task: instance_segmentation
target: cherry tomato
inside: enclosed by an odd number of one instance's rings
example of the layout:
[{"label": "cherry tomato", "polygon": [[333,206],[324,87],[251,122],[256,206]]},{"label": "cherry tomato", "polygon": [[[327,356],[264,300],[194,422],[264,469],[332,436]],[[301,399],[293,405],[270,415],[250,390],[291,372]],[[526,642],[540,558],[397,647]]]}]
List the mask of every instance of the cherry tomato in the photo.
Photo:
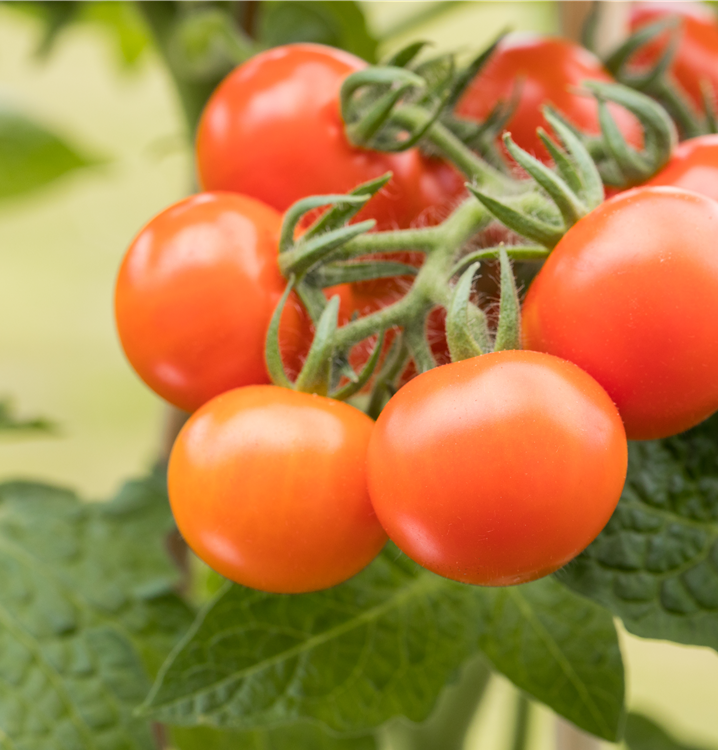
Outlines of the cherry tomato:
[{"label": "cherry tomato", "polygon": [[524,346],[568,359],[586,370],[605,388],[618,407],[630,439],[652,439],[676,434],[698,423],[718,409],[718,333],[718,254],[716,250],[716,231],[718,227],[718,203],[695,193],[668,187],[641,187],[626,192],[602,204],[572,227],[555,248],[529,289],[523,310]]},{"label": "cherry tomato", "polygon": [[[680,40],[669,70],[679,83],[699,112],[704,110],[701,89],[701,81],[705,80],[712,85],[714,91],[718,94],[718,25],[711,9],[698,3],[664,2],[658,3],[642,2],[633,4],[630,22],[631,32],[670,16],[677,16],[680,20]],[[668,30],[649,44],[644,46],[633,56],[632,61],[638,68],[649,66],[657,61],[665,49],[670,37]]]},{"label": "cherry tomato", "polygon": [[196,554],[220,574],[242,585],[277,593],[301,593],[333,586],[356,574],[378,554],[387,539],[370,504],[366,482],[366,452],[374,422],[355,408],[331,399],[270,386],[251,386],[224,393],[203,406],[186,422],[172,450],[168,476],[170,503],[180,532]]},{"label": "cherry tomato", "polygon": [[[546,103],[552,104],[574,124],[584,132],[595,134],[600,132],[597,104],[593,98],[579,95],[576,90],[584,80],[609,82],[613,80],[603,67],[599,59],[583,48],[567,40],[530,34],[511,34],[502,40],[484,68],[472,82],[457,105],[456,114],[464,119],[483,121],[499,102],[509,102],[519,85],[518,103],[506,126],[517,144],[545,162],[550,162],[550,156],[536,134],[537,126],[550,130],[541,110]],[[640,147],[642,140],[641,128],[637,120],[624,109],[611,105],[611,110],[622,132],[630,144]]]},{"label": "cherry tomato", "polygon": [[365,62],[341,50],[312,44],[295,44],[275,48],[259,54],[230,73],[213,94],[202,116],[197,137],[197,162],[201,182],[206,189],[234,191],[253,196],[282,211],[298,200],[313,195],[347,192],[359,184],[392,171],[394,177],[360,214],[359,219],[375,218],[382,229],[402,228],[432,220],[437,205],[451,204],[463,190],[463,181],[449,165],[424,157],[417,149],[395,154],[388,154],[352,147],[346,139],[339,103],[340,86],[348,75],[366,66]]},{"label": "cherry tomato", "polygon": [[379,416],[368,448],[369,491],[376,513],[391,539],[412,559],[435,573],[460,581],[487,586],[511,585],[537,579],[561,567],[587,546],[607,523],[619,499],[627,468],[627,443],[619,414],[607,394],[591,377],[571,363],[543,354],[524,351],[504,351],[461,361],[423,373],[398,391]]},{"label": "cherry tomato", "polygon": [[[203,193],[183,200],[154,217],[133,241],[124,258],[117,280],[115,302],[116,321],[121,343],[132,366],[149,387],[175,406],[190,412],[219,393],[238,386],[269,382],[263,359],[267,325],[285,286],[276,262],[281,216],[273,209],[251,198],[229,193]],[[287,337],[299,324],[290,305],[286,314]]]},{"label": "cherry tomato", "polygon": [[673,186],[693,191],[718,201],[718,135],[712,134],[697,137],[683,142],[677,146],[668,163],[661,171],[644,184],[651,186]]}]

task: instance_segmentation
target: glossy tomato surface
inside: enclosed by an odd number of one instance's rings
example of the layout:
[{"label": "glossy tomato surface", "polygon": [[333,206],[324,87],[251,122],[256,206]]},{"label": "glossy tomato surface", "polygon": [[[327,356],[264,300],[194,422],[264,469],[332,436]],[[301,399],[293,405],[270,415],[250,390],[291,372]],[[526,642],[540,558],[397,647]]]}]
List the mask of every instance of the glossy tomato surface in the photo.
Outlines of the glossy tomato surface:
[{"label": "glossy tomato surface", "polygon": [[[697,109],[703,110],[701,81],[705,80],[712,85],[714,91],[718,93],[718,24],[712,9],[699,3],[687,2],[642,2],[633,4],[630,22],[631,32],[670,16],[676,16],[680,21],[680,40],[669,69]],[[641,48],[631,60],[639,68],[648,66],[656,62],[665,50],[671,34],[667,32],[658,37],[655,41]]]},{"label": "glossy tomato surface", "polygon": [[667,187],[638,188],[624,193],[602,204],[570,229],[556,247],[530,287],[523,308],[524,346],[568,359],[586,370],[605,388],[618,407],[630,439],[651,439],[672,435],[694,426],[718,409],[718,338],[716,324],[718,320],[718,203],[695,193]]},{"label": "glossy tomato surface", "polygon": [[[531,34],[510,34],[502,40],[484,68],[472,82],[457,105],[456,114],[468,120],[484,121],[499,102],[509,102],[517,89],[519,93],[517,105],[506,126],[517,144],[545,162],[550,161],[550,156],[536,134],[537,127],[541,126],[550,131],[541,110],[544,105],[550,103],[582,131],[593,134],[600,133],[597,104],[593,98],[579,95],[576,90],[584,80],[609,82],[613,80],[597,57],[583,48],[567,40]],[[641,129],[636,119],[622,108],[612,106],[612,112],[623,134],[632,145],[639,146],[642,142]]]},{"label": "glossy tomato surface", "polygon": [[359,184],[392,171],[394,177],[363,211],[360,218],[375,218],[380,228],[388,229],[435,221],[434,214],[463,191],[463,181],[449,165],[423,157],[416,148],[400,154],[383,154],[351,146],[345,137],[339,102],[339,92],[345,77],[367,65],[361,59],[334,48],[311,44],[295,44],[275,48],[259,54],[230,73],[213,94],[202,116],[197,137],[197,162],[201,182],[207,190],[230,190],[253,196],[282,211],[298,200],[313,195],[347,192]]},{"label": "glossy tomato surface", "polygon": [[228,193],[202,193],[179,202],[152,219],[134,240],[123,259],[116,285],[115,308],[118,333],[127,358],[144,382],[166,400],[185,411],[193,411],[214,396],[237,386],[269,382],[264,362],[264,348],[267,325],[285,286],[276,262],[281,216],[273,209],[251,198]]},{"label": "glossy tomato surface", "polygon": [[718,135],[712,134],[698,137],[684,141],[676,147],[667,165],[645,184],[649,186],[673,186],[696,192],[718,201]]},{"label": "glossy tomato surface", "polygon": [[369,492],[378,516],[391,539],[412,559],[438,574],[463,582],[489,586],[511,585],[537,579],[561,567],[587,546],[607,523],[620,497],[627,466],[627,443],[619,414],[607,394],[591,377],[571,363],[537,352],[504,351],[462,361],[424,372],[398,391],[378,418],[369,446],[368,459]]},{"label": "glossy tomato surface", "polygon": [[271,386],[252,386],[227,392],[204,405],[186,422],[173,448],[169,465],[169,497],[178,528],[193,551],[218,573],[245,586],[278,593],[298,593],[322,589],[340,583],[361,570],[377,555],[387,539],[370,504],[366,481],[366,452],[374,422],[361,412],[339,401]]}]

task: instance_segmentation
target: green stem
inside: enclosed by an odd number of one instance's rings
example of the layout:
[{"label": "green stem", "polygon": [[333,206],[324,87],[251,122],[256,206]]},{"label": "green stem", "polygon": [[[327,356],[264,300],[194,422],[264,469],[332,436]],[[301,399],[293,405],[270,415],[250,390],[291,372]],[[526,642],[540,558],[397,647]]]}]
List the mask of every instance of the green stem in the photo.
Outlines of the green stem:
[{"label": "green stem", "polygon": [[513,740],[512,738],[511,750],[527,750],[528,746],[530,723],[531,703],[523,692],[518,692],[517,696]]}]

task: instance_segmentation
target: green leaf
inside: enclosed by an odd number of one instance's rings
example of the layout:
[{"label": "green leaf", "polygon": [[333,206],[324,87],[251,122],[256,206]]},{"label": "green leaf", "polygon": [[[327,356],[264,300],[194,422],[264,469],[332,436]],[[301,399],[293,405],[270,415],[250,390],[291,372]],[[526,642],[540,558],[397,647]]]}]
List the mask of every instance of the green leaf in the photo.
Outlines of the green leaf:
[{"label": "green leaf", "polygon": [[628,715],[625,731],[624,741],[629,750],[700,750],[702,749],[692,745],[687,745],[677,741],[650,719],[639,714],[632,713]]},{"label": "green leaf", "polygon": [[56,426],[49,420],[42,418],[21,419],[16,416],[12,408],[11,401],[0,401],[0,433],[8,433],[35,432],[52,433],[56,431]]},{"label": "green leaf", "polygon": [[268,730],[245,732],[207,728],[194,728],[176,727],[171,730],[172,738],[177,750],[376,750],[377,745],[373,735],[346,738],[334,737],[315,724],[300,723]]},{"label": "green leaf", "polygon": [[347,583],[319,593],[297,596],[270,595],[228,584],[198,617],[196,623],[165,664],[143,710],[157,720],[180,725],[200,724],[228,728],[259,729],[304,719],[323,721],[333,731],[349,734],[371,730],[397,715],[422,722],[429,714],[445,684],[461,665],[482,647],[496,667],[537,698],[587,730],[615,739],[623,705],[623,670],[612,620],[605,610],[574,595],[551,579],[513,589],[487,589],[455,583],[419,568],[390,545],[371,566]]},{"label": "green leaf", "polygon": [[261,42],[268,46],[276,46],[297,42],[312,42],[342,48],[372,63],[376,62],[377,43],[368,30],[365,18],[359,3],[348,0],[344,2],[334,2],[330,0],[272,0],[262,3],[258,37]]},{"label": "green leaf", "polygon": [[519,687],[583,729],[610,741],[619,740],[624,717],[624,670],[615,626],[609,611],[573,594],[550,576],[538,581],[520,586],[485,590],[482,615],[481,647],[493,665]]},{"label": "green leaf", "polygon": [[[119,59],[126,68],[134,68],[141,59],[143,55],[152,45],[150,34],[141,16],[132,2],[118,2],[114,0],[101,0],[101,1],[77,3],[81,20],[99,24],[109,37]],[[55,4],[51,1],[48,5]]]},{"label": "green leaf", "polygon": [[45,186],[62,176],[77,169],[98,163],[81,154],[59,137],[43,127],[20,114],[0,107],[0,200],[21,195]]},{"label": "green leaf", "polygon": [[162,477],[154,476],[146,481],[128,483],[110,504],[82,504],[72,492],[40,484],[17,482],[0,484],[0,735],[16,748],[87,748],[93,750],[151,750],[154,746],[148,725],[132,715],[149,686],[148,672],[153,672],[169,645],[188,624],[189,612],[171,592],[177,576],[161,543],[171,523]]},{"label": "green leaf", "polygon": [[640,636],[718,648],[718,466],[715,459],[718,442],[718,416],[686,433],[664,440],[629,444],[629,464],[626,485],[617,509],[603,532],[582,554],[560,572],[561,580],[573,589],[607,607],[622,619],[627,629]]}]

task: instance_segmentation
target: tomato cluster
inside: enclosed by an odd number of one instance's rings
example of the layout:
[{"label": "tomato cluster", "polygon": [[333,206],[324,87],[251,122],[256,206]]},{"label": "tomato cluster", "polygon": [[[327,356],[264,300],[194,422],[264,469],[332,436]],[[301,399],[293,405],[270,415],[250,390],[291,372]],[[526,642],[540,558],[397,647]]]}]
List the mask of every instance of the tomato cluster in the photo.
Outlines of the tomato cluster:
[{"label": "tomato cluster", "polygon": [[[150,221],[131,244],[120,269],[116,292],[117,327],[125,353],[141,379],[168,402],[192,414],[178,436],[169,463],[169,497],[180,532],[198,556],[227,578],[251,587],[281,593],[307,592],[338,584],[368,565],[389,538],[414,560],[439,575],[478,585],[511,585],[544,576],[568,562],[598,535],[619,501],[627,468],[627,439],[662,438],[693,426],[718,409],[718,254],[714,251],[718,214],[718,141],[711,135],[684,142],[650,183],[610,198],[572,225],[528,288],[521,317],[524,350],[500,351],[451,362],[445,324],[447,303],[425,308],[425,325],[435,329],[430,348],[439,366],[417,375],[418,365],[402,363],[393,380],[390,400],[375,422],[358,408],[322,395],[271,385],[264,351],[271,320],[288,284],[277,263],[283,213],[295,202],[312,195],[345,193],[390,171],[392,179],[351,221],[374,219],[380,231],[432,226],[440,239],[443,219],[466,198],[463,181],[451,164],[413,148],[388,154],[352,145],[345,134],[338,98],[343,80],[366,65],[351,55],[318,45],[296,44],[261,53],[229,74],[208,102],[197,135],[197,167],[204,192],[177,203]],[[610,81],[599,61],[581,48],[559,39],[510,37],[502,41],[457,104],[454,117],[484,120],[499,102],[514,99],[508,126],[518,144],[548,164],[553,163],[536,134],[547,100],[589,135],[599,132],[598,105],[575,89],[584,79]],[[341,284],[323,293],[339,297],[339,328],[400,300],[412,280]],[[314,323],[293,291],[282,311],[278,329],[279,349],[290,380],[301,370],[314,334]],[[637,119],[616,107],[615,119],[627,143],[640,149],[644,139]],[[353,347],[348,363],[357,370],[369,359],[372,340]],[[385,357],[397,330],[389,329],[381,357]]]}]

